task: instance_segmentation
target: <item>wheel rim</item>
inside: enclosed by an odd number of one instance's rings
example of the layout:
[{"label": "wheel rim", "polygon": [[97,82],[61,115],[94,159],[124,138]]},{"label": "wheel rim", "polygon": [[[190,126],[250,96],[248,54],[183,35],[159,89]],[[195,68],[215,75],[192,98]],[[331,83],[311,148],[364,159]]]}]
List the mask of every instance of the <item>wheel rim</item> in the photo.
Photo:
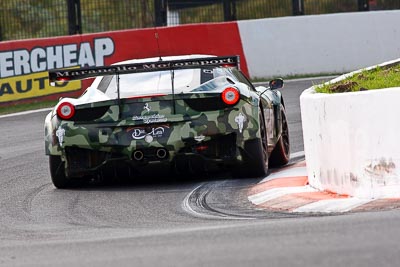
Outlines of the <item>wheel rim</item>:
[{"label": "wheel rim", "polygon": [[285,154],[288,155],[289,153],[290,148],[289,141],[289,132],[286,117],[284,113],[282,113],[282,134],[281,136],[284,148]]},{"label": "wheel rim", "polygon": [[267,137],[266,133],[265,124],[260,110],[260,126],[261,136],[263,159],[266,164],[268,157],[268,148]]}]

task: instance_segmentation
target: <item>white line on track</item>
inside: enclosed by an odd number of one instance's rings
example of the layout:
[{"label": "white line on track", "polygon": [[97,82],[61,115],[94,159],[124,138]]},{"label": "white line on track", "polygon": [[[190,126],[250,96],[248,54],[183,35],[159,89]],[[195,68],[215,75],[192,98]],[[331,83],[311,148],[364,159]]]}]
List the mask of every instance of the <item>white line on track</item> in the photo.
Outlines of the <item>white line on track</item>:
[{"label": "white line on track", "polygon": [[326,213],[335,212],[346,212],[365,204],[375,200],[373,199],[369,199],[347,198],[343,198],[341,199],[330,199],[322,200],[312,203],[303,206],[293,210],[293,212],[322,212]]},{"label": "white line on track", "polygon": [[272,173],[259,182],[259,184],[273,179],[287,178],[290,177],[298,177],[307,176],[307,171],[306,167],[295,167],[293,168],[288,169],[281,171],[277,171],[279,172]]},{"label": "white line on track", "polygon": [[250,196],[248,196],[248,198],[253,204],[258,205],[259,205],[270,200],[284,196],[289,194],[298,193],[316,192],[319,191],[309,186],[297,186],[295,187],[283,187],[270,189]]}]

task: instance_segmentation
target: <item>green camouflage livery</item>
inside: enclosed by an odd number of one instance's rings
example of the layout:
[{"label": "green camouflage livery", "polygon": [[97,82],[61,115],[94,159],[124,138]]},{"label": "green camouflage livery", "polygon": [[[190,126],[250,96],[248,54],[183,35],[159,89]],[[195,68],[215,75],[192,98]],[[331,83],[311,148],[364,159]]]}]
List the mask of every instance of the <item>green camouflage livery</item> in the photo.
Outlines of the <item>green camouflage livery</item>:
[{"label": "green camouflage livery", "polygon": [[[209,91],[195,90],[189,93],[184,93],[113,99],[102,99],[97,89],[90,88],[83,96],[77,99],[65,98],[60,101],[53,111],[48,114],[45,120],[45,153],[51,157],[58,157],[63,165],[66,177],[79,177],[90,174],[97,173],[112,162],[122,162],[134,169],[150,164],[162,164],[174,167],[179,157],[185,163],[193,158],[220,166],[237,166],[244,162],[249,156],[247,143],[263,138],[260,124],[267,125],[264,137],[268,146],[268,154],[273,151],[282,133],[281,115],[284,109],[280,92],[263,87],[254,88],[245,83],[237,82],[234,86],[240,93],[240,99],[232,107],[221,102],[221,91],[232,84],[231,79],[221,78],[218,86]],[[60,105],[66,102],[72,103],[76,111],[71,119],[61,119],[57,111]],[[55,183],[57,187],[62,187]]]}]

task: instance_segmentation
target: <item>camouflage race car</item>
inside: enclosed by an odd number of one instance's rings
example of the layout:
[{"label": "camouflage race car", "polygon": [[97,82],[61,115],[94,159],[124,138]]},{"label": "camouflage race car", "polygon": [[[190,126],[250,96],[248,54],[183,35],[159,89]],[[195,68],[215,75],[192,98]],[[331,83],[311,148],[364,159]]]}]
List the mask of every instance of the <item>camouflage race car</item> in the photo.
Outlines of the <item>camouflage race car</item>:
[{"label": "camouflage race car", "polygon": [[49,72],[49,80],[53,83],[97,77],[86,91],[78,98],[62,98],[45,119],[45,150],[49,158],[51,178],[56,188],[66,188],[79,185],[83,180],[112,176],[139,175],[145,170],[161,167],[178,174],[209,172],[216,170],[230,171],[235,176],[251,177],[262,176],[267,173],[269,163],[275,166],[284,165],[289,161],[289,137],[284,105],[281,93],[275,89],[283,87],[282,79],[271,80],[268,87],[254,87],[239,69],[239,56],[221,57],[192,55],[188,56],[158,58],[125,61],[112,66],[87,68],[55,70]]}]

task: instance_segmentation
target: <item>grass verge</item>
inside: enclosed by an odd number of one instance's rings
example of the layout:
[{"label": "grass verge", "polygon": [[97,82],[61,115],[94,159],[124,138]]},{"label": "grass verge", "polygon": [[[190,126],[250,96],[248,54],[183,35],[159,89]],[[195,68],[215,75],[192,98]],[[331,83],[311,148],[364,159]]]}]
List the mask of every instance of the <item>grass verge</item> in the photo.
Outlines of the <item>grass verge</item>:
[{"label": "grass verge", "polygon": [[381,89],[383,88],[400,87],[400,65],[396,65],[389,67],[378,67],[371,70],[365,70],[339,82],[332,84],[324,84],[320,85],[315,88],[316,92],[321,93],[334,93],[351,92],[371,90]]}]

